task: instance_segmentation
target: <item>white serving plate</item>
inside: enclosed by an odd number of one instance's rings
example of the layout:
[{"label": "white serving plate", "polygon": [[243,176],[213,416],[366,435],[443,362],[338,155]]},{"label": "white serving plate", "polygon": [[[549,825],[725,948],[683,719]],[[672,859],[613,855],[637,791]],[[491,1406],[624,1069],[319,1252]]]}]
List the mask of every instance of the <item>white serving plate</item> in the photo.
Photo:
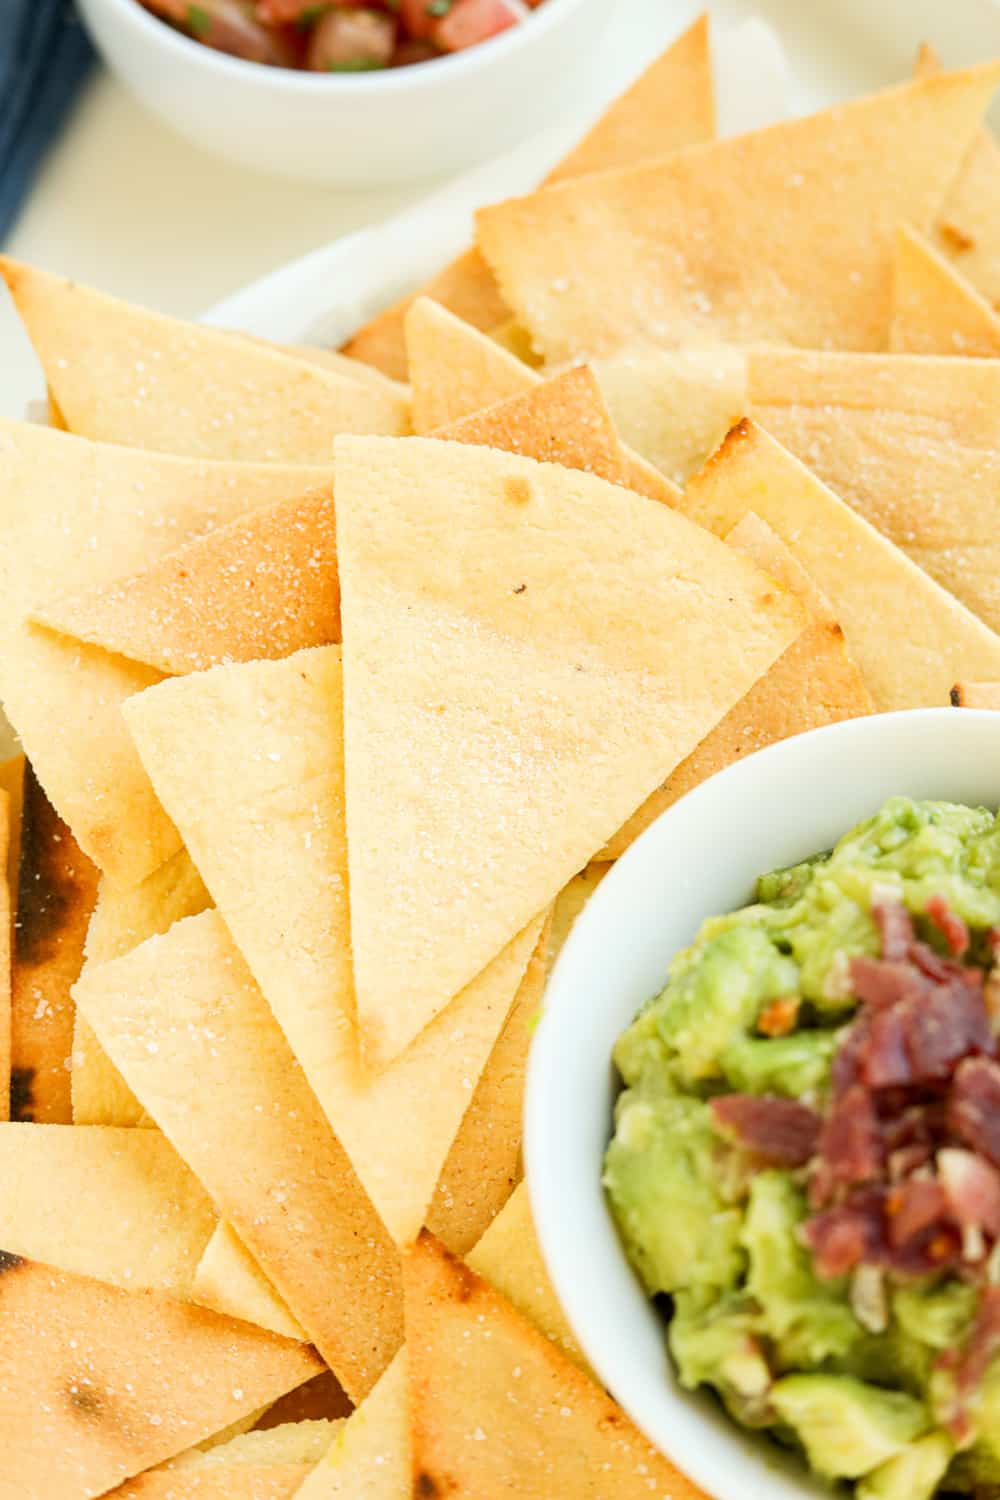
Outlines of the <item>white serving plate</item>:
[{"label": "white serving plate", "polygon": [[[530,189],[612,97],[704,7],[695,0],[617,0],[598,79],[593,79],[575,118],[527,143],[511,155],[478,168],[394,219],[335,241],[251,284],[205,313],[209,322],[281,340],[339,343],[376,310],[416,287],[470,241],[472,214],[482,204]],[[716,34],[716,69],[721,131],[728,134],[769,122],[787,112],[803,114],[907,76],[920,41],[933,40],[947,65],[959,65],[1000,54],[1000,0],[885,0],[718,0],[710,6]],[[15,417],[43,393],[41,377],[6,302],[0,304],[0,415]],[[196,239],[187,253],[198,255]]]}]

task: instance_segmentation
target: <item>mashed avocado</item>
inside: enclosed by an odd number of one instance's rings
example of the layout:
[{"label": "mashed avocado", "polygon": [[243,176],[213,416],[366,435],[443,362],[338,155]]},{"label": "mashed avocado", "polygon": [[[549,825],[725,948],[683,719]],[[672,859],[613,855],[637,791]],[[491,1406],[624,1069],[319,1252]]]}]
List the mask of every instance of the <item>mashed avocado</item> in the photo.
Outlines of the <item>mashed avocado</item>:
[{"label": "mashed avocado", "polygon": [[672,961],[666,984],[618,1041],[614,1059],[623,1081],[603,1179],[625,1248],[649,1295],[667,1298],[669,1349],[683,1385],[712,1387],[735,1419],[796,1447],[815,1472],[853,1485],[860,1500],[927,1500],[934,1494],[974,1494],[1000,1482],[1000,1158],[1000,1090],[995,955],[1000,952],[1000,823],[985,809],[895,798],[826,853],[760,878],[752,905],[705,922],[694,943]]}]

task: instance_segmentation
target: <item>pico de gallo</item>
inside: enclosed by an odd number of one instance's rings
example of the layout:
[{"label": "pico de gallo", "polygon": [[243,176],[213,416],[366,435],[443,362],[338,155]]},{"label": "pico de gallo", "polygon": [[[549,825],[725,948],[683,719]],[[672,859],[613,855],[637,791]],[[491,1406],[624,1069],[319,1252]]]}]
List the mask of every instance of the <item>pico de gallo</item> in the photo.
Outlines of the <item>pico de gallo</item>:
[{"label": "pico de gallo", "polygon": [[542,0],[325,0],[173,0],[139,0],[142,5],[183,34],[211,48],[247,61],[313,72],[362,73],[420,63],[476,46],[523,22]]}]

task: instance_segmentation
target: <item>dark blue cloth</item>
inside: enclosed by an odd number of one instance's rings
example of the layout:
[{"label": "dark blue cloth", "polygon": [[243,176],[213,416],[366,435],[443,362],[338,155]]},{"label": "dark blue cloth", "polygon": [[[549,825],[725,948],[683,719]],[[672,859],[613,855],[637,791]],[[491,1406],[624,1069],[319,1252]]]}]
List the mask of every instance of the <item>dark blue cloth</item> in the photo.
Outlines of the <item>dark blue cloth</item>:
[{"label": "dark blue cloth", "polygon": [[0,243],[13,225],[45,156],[68,117],[93,60],[92,47],[69,0],[0,0]]}]

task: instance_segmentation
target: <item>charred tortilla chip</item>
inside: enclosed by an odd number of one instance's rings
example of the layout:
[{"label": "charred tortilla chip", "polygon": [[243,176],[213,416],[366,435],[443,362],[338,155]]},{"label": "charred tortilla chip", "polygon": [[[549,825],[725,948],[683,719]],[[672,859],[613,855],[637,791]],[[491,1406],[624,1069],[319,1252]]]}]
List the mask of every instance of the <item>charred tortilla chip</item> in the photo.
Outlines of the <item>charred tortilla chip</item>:
[{"label": "charred tortilla chip", "polygon": [[896,225],[904,221],[926,230],[973,137],[1000,76],[1000,64],[990,64],[914,82],[799,120],[674,154],[660,162],[576,180],[479,211],[477,240],[510,307],[551,363],[643,345],[678,346],[780,342],[805,347],[882,349],[889,322],[890,273]]},{"label": "charred tortilla chip", "polygon": [[216,1215],[208,1195],[159,1131],[92,1126],[69,1129],[56,1125],[11,1124],[0,1125],[0,1243],[15,1253],[131,1290],[146,1288],[188,1299],[195,1270],[215,1225]]},{"label": "charred tortilla chip", "polygon": [[193,1278],[191,1300],[232,1317],[236,1317],[287,1337],[307,1341],[307,1335],[230,1225],[223,1221],[216,1226],[204,1249]]},{"label": "charred tortilla chip", "polygon": [[139,573],[40,605],[32,612],[35,623],[153,667],[168,676],[195,672],[222,662],[283,657],[300,648],[328,643],[339,639],[339,604],[333,499],[328,489],[260,508],[184,545]]},{"label": "charred tortilla chip", "polygon": [[130,1476],[168,1458],[271,1401],[316,1373],[319,1361],[308,1348],[150,1291],[132,1293],[5,1252],[0,1258],[0,1311],[5,1335],[0,1343],[0,1416],[6,1488],[21,1500],[98,1496]]},{"label": "charred tortilla chip", "polygon": [[[383,1220],[401,1244],[413,1238],[421,1226],[438,1177],[482,1070],[514,1001],[540,927],[531,921],[386,1071],[374,1077],[363,1064],[355,1035],[344,796],[342,669],[338,647],[299,653],[281,662],[250,663],[174,680],[128,704],[126,717],[158,794],[177,823],[232,933],[287,1037],[318,1099]],[[385,1121],[396,1119],[398,1138],[391,1154],[385,1151]]]},{"label": "charred tortilla chip", "polygon": [[180,922],[118,960],[88,967],[76,987],[77,1002],[101,1042],[146,1109],[191,1168],[304,1327],[353,1398],[363,1397],[387,1363],[402,1337],[396,1252],[338,1141],[334,1137],[281,1032],[218,914],[210,910]]},{"label": "charred tortilla chip", "polygon": [[97,892],[97,873],[49,802],[30,767],[25,774],[19,874],[12,968],[11,1039],[12,1119],[40,1123],[67,1124],[72,1120],[71,1084],[74,1014],[71,990],[80,972],[86,935]]},{"label": "charred tortilla chip", "polygon": [[858,667],[880,711],[941,704],[958,675],[1000,676],[1000,639],[818,480],[808,469],[753,423],[746,421],[733,430],[720,450],[687,488],[683,507],[692,518],[724,535],[751,509],[767,521],[799,559],[827,597],[845,635],[848,650]]},{"label": "charred tortilla chip", "polygon": [[330,459],[334,434],[346,431],[400,434],[409,430],[408,403],[392,391],[349,378],[235,334],[157,314],[7,258],[0,258],[0,274],[6,281],[69,431],[95,440],[155,451],[231,461],[323,463]]},{"label": "charred tortilla chip", "polygon": [[410,1375],[414,1495],[533,1496],[567,1494],[578,1500],[633,1500],[639,1492],[667,1500],[705,1500],[701,1493],[648,1444],[614,1402],[490,1285],[425,1233],[406,1259],[404,1270]]},{"label": "charred tortilla chip", "polygon": [[987,300],[925,239],[904,226],[898,232],[894,268],[889,349],[897,353],[957,355],[993,357],[1000,354],[1000,317]]},{"label": "charred tortilla chip", "polygon": [[950,700],[953,705],[959,707],[992,710],[1000,709],[1000,683],[958,683],[951,689]]},{"label": "charred tortilla chip", "polygon": [[[803,626],[802,610],[746,561],[671,510],[587,475],[492,450],[436,441],[339,440],[337,490],[344,668],[346,798],[354,974],[365,1055],[383,1068],[558,891],[776,658]],[[457,529],[464,539],[460,553],[448,544]]]}]

